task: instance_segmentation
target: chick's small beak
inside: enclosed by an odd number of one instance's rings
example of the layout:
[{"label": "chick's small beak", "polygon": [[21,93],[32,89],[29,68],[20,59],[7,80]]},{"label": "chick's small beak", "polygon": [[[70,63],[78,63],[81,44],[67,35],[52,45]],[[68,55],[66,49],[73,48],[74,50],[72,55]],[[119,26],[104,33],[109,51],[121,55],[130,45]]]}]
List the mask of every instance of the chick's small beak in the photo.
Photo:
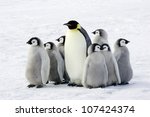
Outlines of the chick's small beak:
[{"label": "chick's small beak", "polygon": [[26,44],[30,44],[29,40],[27,43],[26,41]]},{"label": "chick's small beak", "polygon": [[127,44],[131,42],[129,41],[126,42]]},{"label": "chick's small beak", "polygon": [[44,47],[46,47],[46,44],[44,44]]},{"label": "chick's small beak", "polygon": [[59,39],[54,40],[58,42],[59,42]]},{"label": "chick's small beak", "polygon": [[94,32],[91,33],[95,34],[95,30]]}]

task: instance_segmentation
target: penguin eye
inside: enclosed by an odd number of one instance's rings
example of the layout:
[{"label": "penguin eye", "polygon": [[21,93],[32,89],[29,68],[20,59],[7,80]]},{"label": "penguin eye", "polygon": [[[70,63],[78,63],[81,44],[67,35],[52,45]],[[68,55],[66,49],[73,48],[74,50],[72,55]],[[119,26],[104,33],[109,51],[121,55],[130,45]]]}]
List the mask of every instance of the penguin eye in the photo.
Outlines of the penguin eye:
[{"label": "penguin eye", "polygon": [[33,39],[35,40],[32,40],[31,42],[33,46],[37,46],[38,44],[37,40]]},{"label": "penguin eye", "polygon": [[120,46],[126,46],[126,41],[125,40],[121,40],[120,42]]},{"label": "penguin eye", "polygon": [[108,50],[108,47],[107,46],[103,46],[103,50]]},{"label": "penguin eye", "polygon": [[101,51],[100,50],[100,46],[95,46],[95,52]]},{"label": "penguin eye", "polygon": [[46,47],[49,47],[51,45],[47,44],[46,43]]},{"label": "penguin eye", "polygon": [[35,42],[36,44],[36,40],[32,40],[33,45]]},{"label": "penguin eye", "polygon": [[60,38],[60,42],[63,42],[63,38]]},{"label": "penguin eye", "polygon": [[125,43],[125,40],[122,40],[121,43]]},{"label": "penguin eye", "polygon": [[99,31],[94,32],[97,34],[99,34]]},{"label": "penguin eye", "polygon": [[47,43],[46,46],[47,49],[51,49],[51,44]]}]

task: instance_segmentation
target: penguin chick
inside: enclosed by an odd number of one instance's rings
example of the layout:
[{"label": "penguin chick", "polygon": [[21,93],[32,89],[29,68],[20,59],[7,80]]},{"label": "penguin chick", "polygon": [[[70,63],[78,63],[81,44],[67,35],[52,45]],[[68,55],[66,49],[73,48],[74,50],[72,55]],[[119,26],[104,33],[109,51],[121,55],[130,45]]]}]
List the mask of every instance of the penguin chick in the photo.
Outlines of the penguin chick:
[{"label": "penguin chick", "polygon": [[[62,36],[57,39],[55,40],[60,43],[57,45],[57,49],[58,48],[61,55],[65,62],[64,54],[64,50],[65,38],[67,37],[64,36]],[[70,79],[68,74],[66,70],[66,66],[64,72],[64,78],[66,83],[69,83]]]},{"label": "penguin chick", "polygon": [[108,71],[108,84],[107,82],[108,86],[112,85],[116,85],[121,83],[121,82],[118,66],[116,60],[114,56],[111,51],[110,46],[108,44],[105,44],[101,45],[102,54],[104,55]]},{"label": "penguin chick", "polygon": [[87,50],[91,42],[90,38],[85,29],[82,28],[80,24],[77,21],[73,20],[72,20],[67,23],[63,24],[67,26],[68,26],[69,29],[66,34],[65,47],[64,46],[65,56],[65,64],[67,72],[70,78],[70,84],[69,82],[68,86],[82,86],[82,76],[84,63],[87,55]]},{"label": "penguin chick", "polygon": [[115,44],[115,48],[114,55],[117,61],[119,69],[121,81],[121,84],[128,84],[128,82],[132,79],[133,75],[133,71],[130,63],[130,56],[128,48],[126,46],[129,42],[128,40],[121,38],[117,40]]},{"label": "penguin chick", "polygon": [[34,37],[30,39],[27,43],[28,44],[32,46],[29,49],[27,64],[26,69],[25,75],[30,84],[28,85],[29,89],[30,87],[34,87],[36,86],[38,88],[44,87],[43,86],[44,83],[45,85],[48,79],[50,66],[49,67],[50,61],[48,55],[44,48],[42,41],[38,38],[36,37]]},{"label": "penguin chick", "polygon": [[55,82],[54,84],[56,85],[62,83],[64,79],[63,77],[64,73],[64,61],[62,57],[59,52],[59,51],[56,46],[53,42],[48,42],[44,44],[44,48],[45,47],[51,61],[50,64],[51,68],[50,69],[49,77],[49,81],[53,81]]},{"label": "penguin chick", "polygon": [[97,43],[101,45],[105,43],[109,44],[108,43],[108,36],[107,32],[103,29],[99,29],[95,30],[94,32],[92,32],[95,36],[93,39],[93,43]]},{"label": "penguin chick", "polygon": [[88,51],[88,57],[86,59],[84,67],[83,75],[83,79],[82,83],[84,87],[91,88],[95,88],[102,87],[102,88],[107,86],[108,78],[108,74],[107,67],[105,62],[105,58],[101,52],[100,53],[100,48],[101,48],[99,44],[91,44],[93,45],[89,46]]},{"label": "penguin chick", "polygon": [[62,36],[57,39],[56,40],[59,44],[57,46],[62,57],[64,60],[64,48],[65,40],[65,36]]}]

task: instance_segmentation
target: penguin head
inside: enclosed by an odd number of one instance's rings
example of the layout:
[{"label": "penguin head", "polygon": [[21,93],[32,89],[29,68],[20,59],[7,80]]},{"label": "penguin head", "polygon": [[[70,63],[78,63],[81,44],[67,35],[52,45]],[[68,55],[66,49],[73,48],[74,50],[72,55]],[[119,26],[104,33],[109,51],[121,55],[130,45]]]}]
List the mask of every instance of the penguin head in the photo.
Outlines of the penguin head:
[{"label": "penguin head", "polygon": [[125,39],[121,38],[119,39],[118,39],[117,43],[119,47],[123,47],[127,45],[125,44],[127,44],[131,41],[129,41]]},{"label": "penguin head", "polygon": [[102,44],[101,46],[101,50],[104,51],[111,51],[110,46],[107,44]]},{"label": "penguin head", "polygon": [[33,46],[40,46],[41,44],[41,40],[37,37],[33,37],[26,43]]},{"label": "penguin head", "polygon": [[80,28],[80,24],[76,21],[74,20],[73,20],[69,21],[70,22],[63,24],[67,26],[69,26],[67,27],[71,30]]},{"label": "penguin head", "polygon": [[66,43],[65,42],[65,36],[62,36],[57,39],[55,40],[62,44]]},{"label": "penguin head", "polygon": [[97,52],[101,51],[101,46],[99,44],[95,43],[93,44],[91,44],[88,49],[88,55],[94,52]]},{"label": "penguin head", "polygon": [[99,29],[95,30],[94,32],[91,32],[95,35],[97,35],[101,37],[107,38],[107,34],[105,30],[103,29]]},{"label": "penguin head", "polygon": [[44,47],[49,50],[53,50],[55,45],[53,42],[48,42],[44,44]]},{"label": "penguin head", "polygon": [[93,49],[94,52],[99,52],[101,49],[100,45],[97,45],[97,43]]}]

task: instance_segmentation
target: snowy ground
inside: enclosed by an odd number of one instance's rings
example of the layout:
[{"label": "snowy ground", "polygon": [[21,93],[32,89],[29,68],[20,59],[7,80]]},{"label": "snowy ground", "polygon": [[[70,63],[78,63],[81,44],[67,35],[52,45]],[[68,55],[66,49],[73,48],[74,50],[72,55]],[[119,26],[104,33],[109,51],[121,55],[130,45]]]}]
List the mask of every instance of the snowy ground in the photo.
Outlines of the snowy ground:
[{"label": "snowy ground", "polygon": [[[149,8],[150,2],[149,0],[0,0],[0,68],[0,99],[59,99],[82,99],[80,100],[87,99],[102,100],[109,99],[150,99],[150,49],[149,45],[150,41],[149,37],[150,29],[150,6]],[[26,45],[26,41],[33,36],[36,36],[40,38],[45,42],[54,40],[58,37],[64,34],[67,29],[63,24],[72,19],[77,20],[88,32],[91,38],[94,36],[90,33],[98,28],[104,28],[108,32],[109,36],[109,41],[112,47],[117,38],[124,37],[132,42],[128,45],[131,55],[131,61],[133,68],[134,72],[134,76],[132,80],[129,85],[123,86],[113,86],[102,89],[91,89],[72,87],[68,87],[65,85],[53,86],[55,85],[50,84],[46,87],[39,89],[27,89],[28,82],[26,80],[24,75],[27,58],[27,52],[28,46]]]}]

